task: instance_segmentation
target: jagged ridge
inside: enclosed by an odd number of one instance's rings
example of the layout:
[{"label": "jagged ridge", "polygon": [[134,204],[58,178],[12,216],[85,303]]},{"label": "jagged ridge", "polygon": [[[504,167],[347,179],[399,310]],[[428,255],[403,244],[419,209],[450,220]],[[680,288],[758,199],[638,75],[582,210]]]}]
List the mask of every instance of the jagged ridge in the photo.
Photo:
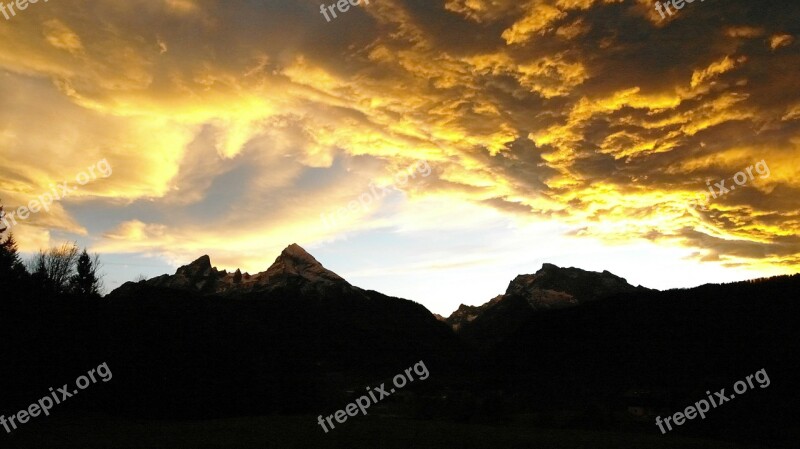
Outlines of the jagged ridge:
[{"label": "jagged ridge", "polygon": [[282,251],[275,261],[266,271],[253,275],[237,270],[233,273],[218,270],[212,266],[209,255],[204,255],[188,265],[180,267],[174,275],[164,275],[145,281],[147,286],[186,290],[204,294],[215,294],[230,295],[266,291],[291,285],[314,289],[322,289],[335,286],[340,288],[353,287],[340,276],[326,268],[299,245],[292,244]]},{"label": "jagged ridge", "polygon": [[562,268],[546,262],[535,274],[520,275],[510,282],[506,293],[479,307],[463,306],[447,319],[448,324],[468,340],[477,345],[487,345],[500,340],[511,333],[539,311],[572,307],[585,303],[600,300],[614,295],[647,289],[630,285],[626,280],[607,271],[601,273],[572,268]]}]

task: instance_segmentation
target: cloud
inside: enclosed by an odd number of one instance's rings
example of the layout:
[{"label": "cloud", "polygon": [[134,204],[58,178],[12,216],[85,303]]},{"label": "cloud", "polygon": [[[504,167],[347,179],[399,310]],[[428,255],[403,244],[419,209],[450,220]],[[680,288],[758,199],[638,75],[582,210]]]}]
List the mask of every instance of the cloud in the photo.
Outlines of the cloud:
[{"label": "cloud", "polygon": [[[694,249],[703,257],[728,263],[796,267],[799,251],[791,236],[798,231],[796,154],[800,109],[797,78],[790,71],[800,60],[792,30],[800,7],[777,2],[730,1],[723,5],[697,3],[664,21],[648,1],[578,0],[449,0],[442,5],[405,0],[370,2],[328,23],[319,15],[317,2],[304,1],[231,2],[176,0],[118,2],[103,0],[42,4],[0,29],[0,77],[1,197],[11,206],[105,157],[115,169],[112,178],[88,186],[50,215],[37,217],[20,230],[29,244],[42,244],[42,231],[88,232],[72,213],[76,204],[120,217],[92,236],[105,251],[162,254],[177,261],[212,249],[231,265],[257,265],[300,234],[312,242],[406,223],[402,217],[424,204],[472,205],[524,220],[559,221],[579,235],[612,243],[651,241]],[[347,204],[371,182],[385,182],[398,170],[420,159],[428,160],[435,172],[426,182],[408,187],[399,206],[392,197],[337,231],[322,228],[318,214]],[[706,181],[725,179],[762,158],[771,165],[773,176],[713,201],[708,211],[687,211],[687,204],[706,189]],[[779,17],[763,12],[772,8],[782,11]]]}]

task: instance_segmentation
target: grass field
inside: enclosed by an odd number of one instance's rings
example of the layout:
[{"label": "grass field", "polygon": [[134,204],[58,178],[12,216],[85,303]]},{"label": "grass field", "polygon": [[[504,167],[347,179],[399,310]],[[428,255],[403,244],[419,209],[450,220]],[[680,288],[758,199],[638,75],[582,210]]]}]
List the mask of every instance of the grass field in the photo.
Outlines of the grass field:
[{"label": "grass field", "polygon": [[315,417],[296,417],[271,416],[204,421],[142,421],[113,418],[80,418],[40,420],[29,423],[11,435],[0,436],[0,448],[62,449],[167,448],[174,449],[195,448],[273,448],[277,449],[340,448],[400,449],[419,448],[468,449],[472,448],[611,449],[701,449],[755,449],[750,445],[739,445],[669,436],[565,430],[540,429],[518,424],[497,426],[365,417],[348,421],[326,435],[317,424]]}]

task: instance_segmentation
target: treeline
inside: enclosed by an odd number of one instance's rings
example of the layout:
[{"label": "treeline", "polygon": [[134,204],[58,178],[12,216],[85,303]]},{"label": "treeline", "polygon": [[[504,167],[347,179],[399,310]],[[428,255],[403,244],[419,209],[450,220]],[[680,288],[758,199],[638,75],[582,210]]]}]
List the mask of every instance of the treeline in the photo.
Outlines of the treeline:
[{"label": "treeline", "polygon": [[[58,247],[40,251],[27,260],[22,260],[15,237],[0,225],[0,342],[0,361],[0,386],[0,414],[13,413],[52,387],[61,385],[74,378],[76,374],[102,362],[102,341],[98,337],[102,285],[99,259],[73,243],[64,244]],[[81,401],[76,401],[75,406],[81,406]]]},{"label": "treeline", "polygon": [[39,251],[28,263],[24,264],[19,254],[18,246],[12,233],[7,231],[4,208],[0,203],[0,297],[24,294],[28,297],[32,294],[39,296],[68,295],[80,297],[91,300],[100,298],[101,282],[98,271],[100,267],[99,256],[90,256],[85,248],[82,253],[75,243],[66,243],[59,247]]},{"label": "treeline", "polygon": [[80,297],[86,299],[99,299],[102,287],[101,276],[98,271],[100,267],[99,257],[90,255],[85,248],[81,251],[75,243],[66,243],[62,246],[40,251],[25,264],[20,257],[17,244],[13,235],[4,236],[0,235],[0,287],[3,291],[20,293],[20,290],[41,295]]}]

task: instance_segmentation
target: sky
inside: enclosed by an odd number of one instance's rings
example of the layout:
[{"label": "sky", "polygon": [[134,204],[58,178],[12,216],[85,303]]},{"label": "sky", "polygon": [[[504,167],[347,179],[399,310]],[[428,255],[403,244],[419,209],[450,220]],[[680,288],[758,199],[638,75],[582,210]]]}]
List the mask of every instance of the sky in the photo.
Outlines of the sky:
[{"label": "sky", "polygon": [[608,270],[637,285],[664,289],[798,272],[800,265],[800,77],[800,5],[795,1],[706,0],[659,12],[651,0],[370,0],[326,20],[318,0],[63,0],[37,3],[0,18],[0,200],[19,219],[11,228],[25,255],[70,240],[102,256],[107,291],[137,277],[169,273],[207,253],[219,269],[264,272],[286,246],[296,242],[352,284],[417,301],[436,313],[448,315],[460,304],[481,304],[502,293],[516,275],[536,272],[545,262],[597,271]]}]

